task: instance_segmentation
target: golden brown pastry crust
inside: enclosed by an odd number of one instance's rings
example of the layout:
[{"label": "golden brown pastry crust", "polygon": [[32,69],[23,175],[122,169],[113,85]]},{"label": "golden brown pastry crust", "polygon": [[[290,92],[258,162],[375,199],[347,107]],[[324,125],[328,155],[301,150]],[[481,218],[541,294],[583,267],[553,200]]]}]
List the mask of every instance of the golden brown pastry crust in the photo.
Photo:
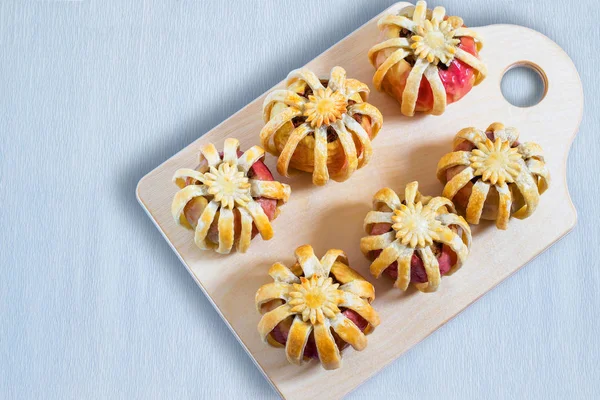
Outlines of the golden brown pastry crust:
[{"label": "golden brown pastry crust", "polygon": [[[313,72],[305,68],[292,71],[287,77],[287,89],[272,91],[266,98],[263,105],[263,117],[266,124],[261,131],[260,135],[262,146],[269,152],[278,156],[277,171],[287,177],[289,168],[312,173],[314,185],[324,185],[330,178],[341,182],[349,178],[353,172],[367,164],[372,154],[371,140],[375,138],[382,125],[382,116],[378,109],[366,102],[369,90],[367,85],[354,79],[346,78],[346,71],[340,67],[334,67],[325,86]],[[327,138],[332,128],[336,137],[332,142]],[[294,121],[305,121],[295,128]],[[361,119],[360,124],[355,118]]]},{"label": "golden brown pastry crust", "polygon": [[[254,199],[261,197],[277,200],[277,207],[288,201],[291,191],[289,186],[276,181],[262,181],[248,178],[248,172],[254,163],[264,158],[264,150],[258,146],[253,146],[238,157],[239,143],[237,139],[229,138],[224,141],[224,149],[222,158],[212,142],[203,146],[200,153],[200,163],[205,166],[199,170],[185,168],[177,170],[172,180],[180,189],[174,196],[171,208],[172,215],[178,224],[195,231],[194,241],[199,248],[205,250],[214,250],[219,253],[228,254],[235,243],[239,252],[247,252],[252,236],[252,226],[255,225],[264,240],[269,240],[273,235],[273,230],[269,219],[262,208]],[[185,206],[192,201],[199,202],[202,210],[194,230],[184,215]],[[218,243],[214,243],[206,238],[210,228],[216,218],[218,218]],[[239,212],[240,233],[236,236],[234,211]]]},{"label": "golden brown pastry crust", "polygon": [[[325,369],[338,369],[341,364],[340,351],[332,335],[331,329],[343,340],[357,350],[363,350],[367,344],[365,333],[369,333],[380,323],[378,313],[369,304],[375,297],[373,286],[348,266],[348,261],[344,251],[331,249],[319,260],[315,255],[313,249],[309,244],[297,248],[295,252],[297,263],[289,269],[281,263],[275,263],[268,271],[274,282],[263,285],[256,293],[255,303],[258,311],[263,315],[258,325],[258,330],[263,340],[277,347],[283,347],[271,337],[271,333],[278,324],[292,315],[293,319],[285,347],[287,359],[292,363],[300,365],[304,360],[303,354],[309,335],[313,331],[320,362]],[[351,309],[369,323],[364,333],[349,319],[341,312],[340,308]],[[274,301],[282,301],[281,305],[267,312],[262,306]]]},{"label": "golden brown pastry crust", "polygon": [[[362,238],[360,244],[361,250],[366,257],[370,258],[373,251],[381,250],[380,254],[373,261],[370,267],[371,273],[377,278],[395,261],[398,265],[398,276],[394,285],[403,291],[407,289],[411,279],[411,260],[414,253],[418,252],[426,272],[428,281],[423,283],[414,283],[418,290],[425,292],[434,292],[439,285],[441,278],[438,262],[432,250],[434,243],[447,245],[457,255],[455,263],[446,275],[450,275],[460,268],[468,255],[472,240],[470,228],[464,219],[456,214],[453,203],[447,198],[423,196],[418,191],[418,181],[407,184],[403,200],[391,189],[385,187],[375,194],[373,201],[373,210],[368,213],[364,221],[364,229],[369,236]],[[392,231],[377,235],[370,235],[373,225],[381,223],[390,224]]]},{"label": "golden brown pastry crust", "polygon": [[[471,127],[465,128],[458,132],[454,140],[454,149],[459,148],[464,141],[471,142],[473,149],[469,151],[456,151],[447,154],[438,162],[437,173],[438,179],[445,184],[443,195],[451,200],[467,185],[474,181],[465,211],[467,222],[478,225],[480,218],[496,220],[496,226],[500,229],[507,229],[508,221],[511,216],[521,219],[528,218],[535,210],[539,202],[539,196],[549,187],[550,175],[545,163],[543,150],[538,144],[530,142],[517,144],[519,133],[516,128],[506,127],[500,123],[492,123],[486,131],[493,133],[495,141],[490,140],[484,131]],[[455,167],[462,167],[462,171],[447,181],[447,170]],[[495,193],[492,203],[489,196],[492,191]]]},{"label": "golden brown pastry crust", "polygon": [[[378,91],[391,84],[387,80],[389,74],[402,76],[410,69],[400,100],[402,114],[413,117],[423,75],[431,87],[434,100],[431,114],[440,115],[445,111],[447,99],[446,92],[438,72],[439,62],[448,66],[456,58],[473,68],[476,73],[474,85],[479,84],[487,75],[487,67],[480,59],[458,47],[461,37],[471,37],[475,42],[477,51],[481,50],[483,42],[480,36],[473,30],[463,26],[463,20],[458,17],[448,17],[445,21],[445,8],[437,7],[429,11],[425,1],[418,1],[416,5],[402,9],[399,15],[388,15],[378,20],[378,26],[383,33],[384,40],[371,48],[368,55],[371,63],[376,69],[373,79],[373,83]],[[376,63],[379,53],[385,54],[385,62]],[[402,30],[411,31],[410,37],[399,37]],[[405,60],[410,57],[416,61],[412,67]]]}]

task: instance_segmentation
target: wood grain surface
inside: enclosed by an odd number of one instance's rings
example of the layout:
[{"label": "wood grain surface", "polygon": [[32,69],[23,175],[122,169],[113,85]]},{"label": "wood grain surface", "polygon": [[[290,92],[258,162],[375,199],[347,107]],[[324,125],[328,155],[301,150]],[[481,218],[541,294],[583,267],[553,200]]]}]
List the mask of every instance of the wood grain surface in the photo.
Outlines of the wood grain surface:
[{"label": "wood grain surface", "polygon": [[[170,180],[175,169],[196,166],[198,150],[202,144],[213,141],[219,148],[226,137],[239,138],[244,149],[259,143],[258,134],[263,124],[261,110],[263,95],[144,177],[138,185],[138,198],[199,285],[209,297],[245,348],[281,395],[288,399],[341,397],[399,356],[563,236],[576,224],[576,212],[570,200],[566,183],[566,161],[570,145],[578,129],[583,110],[583,94],[578,74],[569,57],[551,40],[529,28],[507,25],[496,25],[476,29],[486,40],[481,55],[488,64],[489,76],[461,101],[450,106],[442,117],[420,115],[414,118],[401,117],[396,101],[381,93],[372,92],[369,101],[380,109],[384,117],[384,127],[374,142],[374,156],[368,166],[355,173],[349,181],[339,184],[332,182],[321,188],[312,186],[309,175],[297,175],[286,181],[292,186],[292,198],[274,223],[275,237],[267,243],[255,238],[248,253],[224,256],[196,249],[191,232],[176,225],[170,213],[171,200],[177,189]],[[531,218],[524,221],[512,220],[507,231],[497,231],[491,222],[475,227],[472,254],[460,272],[443,280],[440,289],[432,295],[416,292],[398,293],[385,278],[375,282],[377,298],[374,303],[383,322],[369,338],[369,346],[363,352],[345,351],[342,369],[326,372],[313,362],[301,368],[288,364],[281,349],[267,347],[259,339],[255,328],[259,318],[253,307],[254,292],[269,279],[265,272],[274,261],[292,262],[293,250],[301,244],[311,243],[319,254],[330,248],[341,248],[347,252],[352,266],[367,277],[369,264],[359,252],[358,243],[362,235],[362,220],[370,208],[372,195],[382,187],[402,188],[411,180],[419,180],[422,193],[439,195],[441,187],[435,176],[437,161],[450,150],[453,135],[463,127],[474,126],[484,129],[495,120],[520,128],[522,141],[535,141],[543,147],[553,179],[550,190],[543,195],[539,207]],[[308,64],[317,74],[325,76],[335,64],[345,67],[349,76],[370,83],[373,71],[365,56],[378,32],[375,18]],[[500,81],[506,70],[518,65],[528,65],[539,71],[548,90],[539,105],[519,109],[509,104],[501,94]],[[383,13],[392,12],[408,4],[399,3]],[[274,157],[267,157],[267,164],[273,168]],[[513,49],[515,41],[522,44]]]}]

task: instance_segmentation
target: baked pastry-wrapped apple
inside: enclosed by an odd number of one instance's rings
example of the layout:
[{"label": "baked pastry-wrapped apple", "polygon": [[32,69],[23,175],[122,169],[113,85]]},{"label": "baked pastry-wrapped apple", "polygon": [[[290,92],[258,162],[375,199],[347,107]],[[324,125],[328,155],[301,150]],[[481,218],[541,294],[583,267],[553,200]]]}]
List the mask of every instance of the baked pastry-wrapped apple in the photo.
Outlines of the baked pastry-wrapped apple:
[{"label": "baked pastry-wrapped apple", "polygon": [[368,236],[361,239],[360,247],[364,255],[372,261],[370,272],[378,279],[383,273],[395,279],[395,286],[405,291],[411,282],[422,292],[432,292],[436,290],[443,275],[450,275],[460,268],[468,255],[472,241],[470,228],[464,219],[456,214],[453,203],[446,198],[424,196],[419,193],[417,181],[406,186],[403,200],[392,189],[384,188],[376,193],[373,200],[373,210],[368,213],[364,221],[364,228]]},{"label": "baked pastry-wrapped apple", "polygon": [[488,71],[478,54],[482,47],[482,40],[476,32],[464,26],[462,18],[453,16],[446,17],[444,7],[436,7],[432,10],[427,9],[426,1],[418,1],[416,6],[410,6],[401,10],[398,15],[387,15],[378,21],[378,25],[381,30],[381,42],[370,49],[369,54],[370,63],[377,69],[372,81],[378,90],[383,90],[400,102],[402,115],[413,116],[416,111],[439,115],[445,111],[446,105],[459,100],[484,79]]},{"label": "baked pastry-wrapped apple", "polygon": [[212,249],[219,253],[229,254],[234,244],[239,252],[246,252],[253,237],[259,232],[264,240],[269,240],[273,235],[271,222],[279,213],[279,206],[288,201],[290,194],[290,187],[274,180],[272,174],[263,162],[264,150],[257,145],[242,153],[239,149],[239,143],[237,139],[230,138],[225,140],[223,153],[219,153],[212,143],[203,146],[200,153],[200,165],[195,169],[181,169],[176,172],[172,180],[181,188],[174,197],[171,209],[175,221],[184,227],[195,230],[194,241],[199,248],[205,250]]},{"label": "baked pastry-wrapped apple", "polygon": [[543,150],[538,144],[530,142],[519,143],[517,129],[498,123],[492,123],[485,132],[472,127],[463,129],[455,136],[453,147],[454,151],[443,156],[438,164],[437,171],[438,178],[445,186],[442,195],[452,200],[459,210],[465,213],[467,222],[478,225],[480,218],[496,221],[496,226],[500,229],[507,229],[508,220],[512,216],[521,219],[527,218],[534,212],[539,202],[539,196],[549,187],[550,175],[545,163]]},{"label": "baked pastry-wrapped apple", "polygon": [[382,116],[378,109],[366,102],[369,90],[367,85],[354,79],[346,78],[346,71],[340,67],[333,67],[328,80],[321,80],[311,71],[305,68],[292,71],[287,77],[287,89],[273,91],[266,98],[263,105],[263,116],[266,124],[260,134],[262,145],[268,152],[278,156],[277,171],[287,177],[289,168],[312,173],[314,185],[324,185],[330,178],[339,182],[347,180],[355,170],[367,164],[372,154],[371,140],[375,138],[382,125]]},{"label": "baked pastry-wrapped apple", "polygon": [[356,350],[363,350],[367,345],[367,336],[379,323],[379,316],[370,304],[375,297],[374,287],[355,271],[349,267],[347,257],[343,251],[331,249],[319,260],[310,245],[304,245],[295,250],[297,262],[290,268],[276,262],[268,271],[274,282],[263,285],[257,292],[255,300],[258,311],[263,315],[258,325],[258,330],[263,340],[276,347],[285,347],[288,362],[300,365],[304,360],[319,359],[324,369],[335,369],[341,366],[341,350],[349,344]]}]

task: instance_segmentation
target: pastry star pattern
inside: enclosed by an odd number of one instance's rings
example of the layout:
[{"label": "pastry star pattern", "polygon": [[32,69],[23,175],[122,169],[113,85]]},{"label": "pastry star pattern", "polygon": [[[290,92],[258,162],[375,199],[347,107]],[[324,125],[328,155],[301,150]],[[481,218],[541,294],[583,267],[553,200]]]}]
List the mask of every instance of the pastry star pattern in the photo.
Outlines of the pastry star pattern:
[{"label": "pastry star pattern", "polygon": [[[312,172],[314,185],[324,185],[330,178],[340,182],[348,179],[354,171],[368,164],[372,154],[371,140],[375,138],[381,127],[383,121],[382,116],[378,109],[365,102],[370,89],[363,83],[346,77],[346,71],[340,67],[334,67],[331,71],[329,79],[325,84],[311,71],[305,68],[292,71],[287,77],[287,89],[274,90],[264,99],[263,112],[265,124],[260,133],[262,146],[269,152],[278,156],[277,169],[281,175],[288,176],[289,168]],[[354,117],[369,117],[369,132]],[[293,125],[295,121],[302,121],[297,127]]]},{"label": "pastry star pattern", "polygon": [[[550,180],[550,175],[545,163],[543,149],[534,142],[518,143],[519,132],[515,128],[507,127],[500,123],[494,123],[485,130],[494,134],[494,143],[489,139],[484,131],[471,127],[459,131],[454,140],[455,147],[462,142],[467,141],[473,144],[475,148],[470,151],[455,151],[442,157],[437,168],[438,179],[445,184],[442,195],[452,200],[462,188],[474,181],[471,194],[465,211],[467,222],[478,225],[492,187],[497,195],[497,203],[496,226],[500,229],[507,229],[509,219],[511,215],[519,219],[527,218],[536,210],[540,195],[547,190]],[[446,170],[462,165],[463,170],[446,182]],[[519,206],[514,210],[518,200]]]},{"label": "pastry star pattern", "polygon": [[[186,168],[180,169],[174,174],[173,181],[180,189],[175,195],[172,202],[171,211],[176,223],[188,228],[192,229],[184,214],[186,205],[192,201],[199,201],[202,205],[202,211],[195,228],[194,242],[199,248],[205,250],[214,250],[219,253],[226,254],[230,253],[235,243],[239,252],[246,252],[252,238],[253,224],[264,240],[270,240],[274,234],[269,219],[262,208],[254,199],[260,197],[275,199],[280,205],[288,201],[291,191],[289,186],[275,181],[266,181],[250,179],[248,173],[253,164],[264,157],[264,150],[258,146],[254,146],[238,157],[239,140],[230,138],[225,140],[222,158],[212,143],[207,144],[201,148],[200,162],[206,160],[209,170],[203,172]],[[215,219],[218,219],[218,243],[214,243],[207,238],[209,230]],[[240,231],[236,236],[235,222],[239,217]]]},{"label": "pastry star pattern", "polygon": [[363,237],[360,244],[361,250],[365,256],[370,257],[371,252],[381,250],[380,254],[373,261],[370,267],[371,272],[377,279],[392,263],[397,262],[398,276],[394,285],[403,291],[407,289],[411,279],[411,259],[416,251],[420,257],[427,275],[427,282],[414,284],[418,289],[425,292],[436,291],[441,280],[439,265],[432,249],[433,242],[449,246],[457,256],[456,262],[451,268],[448,275],[459,269],[468,256],[471,244],[471,231],[465,220],[456,214],[452,202],[446,198],[422,196],[418,191],[418,182],[411,182],[406,187],[403,201],[392,189],[384,188],[376,193],[373,200],[373,210],[368,213],[364,221],[364,229],[369,235],[373,225],[382,223],[391,224],[392,230],[386,233]]},{"label": "pastry star pattern", "polygon": [[[447,101],[444,86],[438,72],[440,63],[448,66],[456,58],[476,70],[475,85],[479,84],[487,74],[487,68],[484,63],[474,56],[459,47],[461,37],[471,37],[475,42],[477,51],[481,50],[483,41],[480,36],[473,30],[463,26],[463,21],[458,17],[450,17],[445,20],[445,8],[436,6],[432,11],[427,10],[427,5],[425,1],[418,1],[415,7],[409,8],[408,15],[388,15],[378,20],[378,27],[382,30],[387,29],[386,40],[372,47],[368,54],[370,62],[377,69],[373,78],[373,83],[377,90],[381,90],[385,76],[396,64],[405,59],[415,63],[406,80],[406,85],[402,94],[401,111],[404,115],[413,117],[423,75],[428,82],[433,93],[434,102],[431,114],[440,115],[445,111]],[[387,59],[377,68],[375,61],[378,53],[387,49],[394,49]],[[405,38],[399,35],[402,31],[409,31]]]},{"label": "pastry star pattern", "polygon": [[363,350],[367,344],[366,334],[342,313],[341,309],[351,309],[369,323],[366,333],[372,331],[379,323],[379,316],[369,303],[375,298],[373,286],[349,267],[347,258],[343,251],[334,249],[328,250],[321,259],[317,258],[311,246],[305,245],[296,249],[295,254],[297,262],[291,269],[278,262],[270,268],[269,274],[275,281],[264,285],[256,292],[255,303],[258,311],[264,313],[262,306],[274,300],[281,300],[283,304],[263,314],[257,328],[264,342],[268,342],[269,335],[280,322],[291,316],[293,320],[287,339],[285,348],[287,359],[292,363],[300,365],[304,360],[304,350],[310,334],[313,333],[320,361],[324,369],[335,369],[341,366],[341,354],[331,330],[356,350]]}]

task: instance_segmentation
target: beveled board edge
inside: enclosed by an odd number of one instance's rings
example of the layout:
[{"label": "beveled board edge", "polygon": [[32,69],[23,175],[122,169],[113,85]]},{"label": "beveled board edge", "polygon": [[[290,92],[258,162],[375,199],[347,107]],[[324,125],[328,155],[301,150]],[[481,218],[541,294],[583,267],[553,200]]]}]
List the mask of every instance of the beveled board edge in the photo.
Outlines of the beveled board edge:
[{"label": "beveled board edge", "polygon": [[[214,302],[208,294],[206,290],[175,248],[167,236],[158,222],[154,218],[146,205],[140,195],[140,186],[146,178],[168,161],[168,159],[140,180],[136,189],[136,197],[152,221],[157,227],[169,245],[177,255],[188,271],[196,283],[207,297],[213,306],[229,328],[258,368],[278,394],[283,397],[283,395],[274,383],[249,351],[247,347],[235,331]],[[544,251],[571,231],[576,224],[577,218],[576,210],[568,192],[568,186],[566,180],[566,174],[562,178],[564,181],[564,186],[567,191],[567,197],[575,217],[569,226],[568,230],[563,233],[559,238],[544,248]],[[566,163],[568,154],[572,143],[577,133],[578,128],[572,133],[569,142],[569,144],[565,149],[564,163]],[[401,2],[394,5],[383,12],[382,14],[392,12],[405,6],[411,4],[409,3]],[[249,105],[247,105],[238,111],[229,118],[218,125],[206,134],[208,134],[216,130],[229,119],[233,119],[239,114],[243,112]],[[577,125],[579,128],[583,112],[583,103],[580,108],[581,110],[578,120]],[[443,322],[440,326],[444,324],[464,310],[464,308]],[[370,375],[368,379],[388,364],[386,363]],[[579,89],[581,93],[581,99],[583,99],[583,91],[579,78]],[[382,15],[378,15],[367,23],[365,25],[370,23],[374,20],[378,19]],[[491,287],[488,291],[495,287],[506,278],[504,278]],[[530,260],[510,274],[509,277],[513,273],[517,271],[529,262]],[[201,137],[186,147],[193,146]],[[468,304],[471,304],[481,297],[480,295]],[[329,51],[331,47],[322,53],[323,54]],[[341,41],[331,46],[333,47],[340,43]],[[356,384],[351,390],[359,386]],[[264,96],[263,94],[256,99],[258,99]],[[532,31],[539,35],[542,35],[537,32]],[[175,157],[179,152],[174,155],[171,158]],[[357,29],[360,30],[364,25]],[[566,165],[565,166],[564,170],[566,173]],[[536,254],[532,259],[538,256]],[[565,52],[565,57],[568,57]],[[430,334],[434,332],[431,330]],[[575,67],[572,68],[576,71]],[[267,92],[271,90],[270,88]]]}]

